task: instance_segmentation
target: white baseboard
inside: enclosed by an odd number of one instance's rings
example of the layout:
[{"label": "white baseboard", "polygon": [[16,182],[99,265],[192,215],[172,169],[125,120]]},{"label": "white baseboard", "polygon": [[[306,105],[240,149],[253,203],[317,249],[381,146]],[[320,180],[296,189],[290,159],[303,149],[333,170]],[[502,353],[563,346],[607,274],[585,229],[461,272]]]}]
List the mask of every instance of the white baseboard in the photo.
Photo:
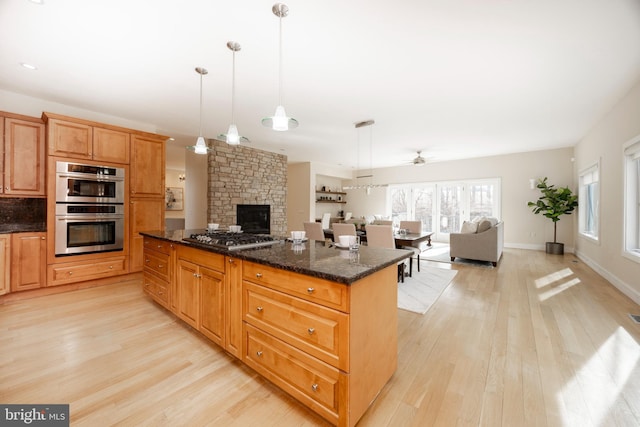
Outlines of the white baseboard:
[{"label": "white baseboard", "polygon": [[[546,251],[546,244],[534,244],[512,243],[504,243],[504,247],[506,248],[523,249],[527,250]],[[565,246],[565,253],[574,253],[574,247]]]},{"label": "white baseboard", "polygon": [[616,276],[582,253],[578,252],[576,256],[591,268],[611,283],[620,291],[634,301],[635,303],[640,305],[640,292]]}]

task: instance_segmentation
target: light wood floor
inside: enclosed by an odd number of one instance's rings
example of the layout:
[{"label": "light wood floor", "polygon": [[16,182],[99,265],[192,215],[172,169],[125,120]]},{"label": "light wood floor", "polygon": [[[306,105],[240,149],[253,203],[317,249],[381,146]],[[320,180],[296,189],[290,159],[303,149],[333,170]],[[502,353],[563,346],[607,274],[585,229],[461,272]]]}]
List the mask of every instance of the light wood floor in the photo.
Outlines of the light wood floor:
[{"label": "light wood floor", "polygon": [[[640,426],[640,326],[632,322],[627,313],[640,313],[640,308],[572,255],[553,256],[538,252],[508,249],[497,269],[430,263],[421,264],[456,269],[460,272],[433,307],[424,316],[399,310],[399,363],[397,371],[358,426]],[[193,331],[144,296],[135,281],[112,286],[94,288],[0,305],[0,403],[70,403],[73,426],[142,425],[165,426],[315,426],[327,423]]]}]

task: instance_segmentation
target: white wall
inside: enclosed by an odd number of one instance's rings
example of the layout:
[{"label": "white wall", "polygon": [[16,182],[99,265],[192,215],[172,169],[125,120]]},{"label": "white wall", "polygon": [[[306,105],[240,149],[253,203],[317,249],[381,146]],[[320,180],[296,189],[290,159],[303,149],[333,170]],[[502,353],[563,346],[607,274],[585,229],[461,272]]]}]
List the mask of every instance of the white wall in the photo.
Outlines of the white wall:
[{"label": "white wall", "polygon": [[640,264],[622,256],[623,246],[623,208],[624,204],[623,191],[624,186],[623,155],[623,144],[640,134],[640,82],[618,103],[616,107],[599,122],[575,148],[576,166],[575,164],[576,180],[579,172],[600,159],[600,241],[596,242],[577,236],[576,254],[640,305]]},{"label": "white wall", "polygon": [[289,164],[287,168],[287,222],[288,232],[295,230],[303,230],[303,223],[311,220],[313,209],[313,200],[310,196],[311,192],[311,163],[303,163]]},{"label": "white wall", "polygon": [[[550,183],[560,186],[568,186],[575,190],[573,171],[573,148],[548,150],[445,162],[430,163],[422,167],[406,166],[373,170],[373,184],[391,184],[448,181],[501,177],[502,187],[502,208],[501,217],[505,223],[505,246],[532,249],[544,249],[545,241],[553,241],[553,225],[550,220],[540,215],[534,215],[527,205],[527,201],[535,201],[539,196],[539,190],[531,190],[529,182],[531,178],[548,177]],[[366,196],[365,190],[348,190],[346,209],[352,211],[355,217],[380,213],[385,214],[387,188],[373,188],[370,196]],[[572,252],[574,243],[574,223],[573,216],[563,218],[558,224],[558,241],[564,243],[566,252]],[[361,184],[369,183],[363,180]],[[356,184],[355,179],[351,184]]]},{"label": "white wall", "polygon": [[185,157],[185,173],[186,177],[185,184],[185,229],[205,229],[207,225],[207,199],[208,177],[207,155],[200,155],[187,151]]}]

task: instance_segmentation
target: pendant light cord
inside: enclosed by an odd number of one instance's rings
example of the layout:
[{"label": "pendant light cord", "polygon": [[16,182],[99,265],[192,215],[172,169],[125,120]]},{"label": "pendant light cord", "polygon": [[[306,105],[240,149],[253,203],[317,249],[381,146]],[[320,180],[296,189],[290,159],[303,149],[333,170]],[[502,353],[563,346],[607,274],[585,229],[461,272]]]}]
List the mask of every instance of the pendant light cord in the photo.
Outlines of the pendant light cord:
[{"label": "pendant light cord", "polygon": [[231,123],[235,125],[234,116],[234,111],[235,89],[235,55],[236,51],[232,50],[233,54],[232,67],[232,90],[231,111],[232,114],[231,119]]},{"label": "pendant light cord", "polygon": [[202,93],[202,78],[203,74],[201,72],[200,75],[200,117],[199,132],[199,136],[202,137],[202,98],[203,100]]},{"label": "pendant light cord", "polygon": [[282,16],[279,16],[279,96],[278,105],[283,105],[282,102],[282,62],[283,64],[282,57]]}]

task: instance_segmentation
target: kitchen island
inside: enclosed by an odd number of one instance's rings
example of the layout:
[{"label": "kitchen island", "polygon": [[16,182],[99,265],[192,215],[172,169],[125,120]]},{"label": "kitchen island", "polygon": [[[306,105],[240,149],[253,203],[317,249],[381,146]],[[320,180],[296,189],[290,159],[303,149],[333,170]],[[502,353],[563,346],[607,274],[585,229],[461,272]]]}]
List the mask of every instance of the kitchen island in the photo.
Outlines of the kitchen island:
[{"label": "kitchen island", "polygon": [[334,425],[354,426],[395,371],[397,362],[397,262],[412,256],[410,251],[362,247],[356,254],[332,247],[324,242],[307,242],[301,247],[282,241],[268,247],[231,251],[183,241],[192,231],[179,230],[171,232],[144,232],[144,290],[157,302],[173,312],[184,321]]}]

